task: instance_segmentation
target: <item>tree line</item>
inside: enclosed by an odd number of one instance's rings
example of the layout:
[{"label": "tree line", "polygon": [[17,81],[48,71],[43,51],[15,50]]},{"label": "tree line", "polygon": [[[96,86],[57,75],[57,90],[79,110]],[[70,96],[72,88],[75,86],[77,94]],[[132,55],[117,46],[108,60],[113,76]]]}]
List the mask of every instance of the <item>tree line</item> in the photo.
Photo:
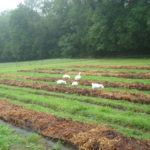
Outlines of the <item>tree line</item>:
[{"label": "tree line", "polygon": [[150,0],[24,0],[24,2],[18,5],[16,9],[9,11],[0,12],[0,61],[19,61],[52,58],[83,58],[109,56],[114,56],[118,55],[122,56],[149,55],[150,53]]}]

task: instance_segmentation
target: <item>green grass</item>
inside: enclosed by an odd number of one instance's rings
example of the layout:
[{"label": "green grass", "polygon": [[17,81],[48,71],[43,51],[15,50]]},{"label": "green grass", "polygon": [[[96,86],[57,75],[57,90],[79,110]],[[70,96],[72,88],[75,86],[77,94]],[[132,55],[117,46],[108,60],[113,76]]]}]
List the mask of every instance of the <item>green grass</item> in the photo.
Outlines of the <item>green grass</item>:
[{"label": "green grass", "polygon": [[143,114],[137,114],[131,111],[124,111],[116,110],[106,106],[98,106],[80,102],[78,101],[73,101],[62,98],[58,98],[54,96],[48,97],[50,96],[37,95],[19,91],[14,92],[10,90],[7,92],[9,90],[3,89],[1,89],[0,94],[2,96],[10,99],[14,99],[22,102],[34,104],[41,105],[44,107],[50,108],[51,109],[55,111],[59,111],[66,112],[73,115],[77,116],[83,116],[83,117],[96,120],[97,123],[102,124],[109,124],[110,122],[117,125],[121,125],[125,127],[127,126],[133,128],[142,130],[145,132],[146,130],[146,132],[150,130],[150,125],[147,120],[149,120],[150,119],[149,115]]},{"label": "green grass", "polygon": [[59,98],[62,97],[65,99],[70,100],[74,100],[87,103],[91,103],[97,105],[107,106],[115,109],[116,108],[122,110],[129,110],[133,112],[139,112],[146,113],[150,114],[150,109],[149,105],[144,104],[143,103],[141,108],[141,104],[135,104],[127,101],[117,100],[118,101],[112,100],[101,98],[97,98],[84,96],[80,96],[73,94],[68,95],[63,93],[49,92],[41,90],[37,90],[29,88],[17,87],[5,85],[0,84],[0,88],[8,91],[12,91],[14,94],[17,91],[23,91],[28,93],[44,95],[54,96]]},{"label": "green grass", "polygon": [[[42,140],[41,136],[37,135],[38,134],[34,134],[26,136],[25,136],[15,133],[15,131],[6,125],[2,124],[0,124],[0,150],[43,150],[47,148],[45,143],[45,146],[44,143]],[[49,149],[50,150],[49,147],[47,150]]]},{"label": "green grass", "polygon": [[[145,104],[138,104],[125,101],[121,100],[113,100],[83,96],[79,96],[74,94],[69,94],[53,92],[49,92],[41,90],[37,90],[28,88],[18,87],[9,86],[0,84],[0,98],[1,100],[5,99],[14,104],[22,105],[26,108],[41,112],[44,112],[55,115],[59,117],[69,118],[80,121],[101,124],[109,126],[113,128],[126,136],[133,137],[141,139],[150,139],[150,122],[147,120],[150,120],[150,106]],[[131,65],[146,66],[150,66],[150,59],[49,59],[51,60],[29,61],[25,62],[5,63],[0,63],[0,74],[11,74],[32,76],[39,77],[55,77],[62,78],[63,73],[61,74],[56,74],[25,72],[16,72],[19,70],[29,70],[37,68],[66,68],[70,65]],[[133,83],[136,82],[147,84],[150,84],[150,79],[129,79],[112,77],[90,76],[82,76],[82,80],[88,80],[101,81]],[[105,88],[105,90],[110,91],[124,91],[143,94],[150,95],[150,91],[141,91],[132,89],[122,88]],[[76,68],[82,70],[110,70],[127,71],[146,72],[150,72],[149,70],[135,69],[110,69],[88,68]],[[51,84],[49,85],[57,84],[54,82],[50,82],[38,81],[38,83]],[[20,79],[10,78],[4,78],[6,79],[10,79],[22,81],[33,81],[31,80]],[[79,85],[78,87],[87,88],[92,88],[89,86],[83,86]],[[6,137],[11,139],[11,135]],[[75,77],[71,74],[71,78]],[[20,142],[16,140],[16,144]],[[27,140],[22,137],[22,140]],[[68,69],[73,69],[73,67],[71,68],[69,67]],[[61,67],[65,65],[67,67]],[[65,86],[70,86],[69,84]]]}]

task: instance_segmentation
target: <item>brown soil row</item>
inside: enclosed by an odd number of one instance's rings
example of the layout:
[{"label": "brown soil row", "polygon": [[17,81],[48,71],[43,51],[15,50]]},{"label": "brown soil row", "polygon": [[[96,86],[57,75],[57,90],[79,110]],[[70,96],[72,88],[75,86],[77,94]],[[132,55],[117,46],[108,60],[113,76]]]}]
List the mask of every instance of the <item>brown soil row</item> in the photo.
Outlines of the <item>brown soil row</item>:
[{"label": "brown soil row", "polygon": [[0,104],[0,118],[14,125],[27,128],[34,130],[44,136],[59,139],[74,144],[82,150],[149,150],[150,148],[150,141],[148,140],[137,140],[133,138],[129,138],[125,137],[108,127],[92,124],[84,123],[76,121],[73,121],[70,119],[59,118],[48,114],[34,111],[25,109],[23,107],[12,104],[9,104],[9,103],[5,101],[1,101]]},{"label": "brown soil row", "polygon": [[[66,71],[64,72],[68,71],[66,72],[71,71],[79,72],[94,73],[111,73],[126,74],[150,74],[150,72],[144,72],[130,71],[125,71],[111,70],[88,70],[74,69],[56,69],[52,68],[51,70],[56,71]],[[36,70],[40,70],[38,71],[43,70],[50,70],[47,68],[43,69],[45,68],[40,68],[38,69],[34,69]]]},{"label": "brown soil row", "polygon": [[100,97],[108,99],[119,100],[124,100],[136,103],[139,103],[150,104],[150,97],[149,95],[139,94],[132,93],[128,92],[116,91],[112,91],[98,90],[94,90],[81,88],[71,87],[67,87],[59,85],[52,85],[44,84],[40,84],[36,82],[29,82],[19,81],[3,79],[0,79],[0,84],[4,84],[14,86],[23,87],[27,87],[36,89],[40,89],[50,91],[65,93],[72,94],[76,94],[85,96]]},{"label": "brown soil row", "polygon": [[[142,74],[115,74],[109,73],[111,74],[101,73],[84,73],[83,71],[82,75],[94,76],[98,76],[111,77],[125,78],[134,79],[150,79],[150,75]],[[41,70],[37,71],[39,70],[19,70],[19,72],[34,72],[41,73],[56,74],[62,74],[62,72],[58,71],[47,71],[43,70],[45,71]],[[67,72],[67,74],[72,75],[76,75],[76,72]]]},{"label": "brown soil row", "polygon": [[81,67],[94,68],[106,68],[110,69],[108,68],[113,69],[137,69],[150,70],[150,66],[123,66],[115,65],[117,66],[113,65],[115,66],[110,66],[96,65],[72,65],[70,66],[63,66],[66,67]]},{"label": "brown soil row", "polygon": [[[150,84],[138,83],[140,82],[132,83],[127,83],[117,82],[101,81],[84,80],[83,80],[79,80],[79,82],[78,80],[79,84],[87,86],[91,86],[91,84],[95,82],[101,84],[102,84],[106,87],[118,87],[131,89],[144,90],[150,90]],[[29,76],[17,75],[13,75],[1,74],[0,77],[7,77],[20,78],[24,79],[39,80],[43,81],[54,82],[58,80],[59,79],[61,78],[49,77],[35,77]],[[73,80],[71,79],[67,79],[67,82],[72,83]]]}]

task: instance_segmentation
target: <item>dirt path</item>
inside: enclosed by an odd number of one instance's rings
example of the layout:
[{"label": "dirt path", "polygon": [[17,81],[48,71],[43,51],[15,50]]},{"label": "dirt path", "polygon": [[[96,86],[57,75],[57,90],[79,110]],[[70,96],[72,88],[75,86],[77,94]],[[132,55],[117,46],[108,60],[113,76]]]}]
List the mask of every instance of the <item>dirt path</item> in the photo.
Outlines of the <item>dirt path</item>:
[{"label": "dirt path", "polygon": [[16,126],[29,128],[39,133],[44,136],[49,137],[60,139],[76,145],[77,146],[82,150],[149,150],[150,148],[150,141],[146,140],[137,140],[133,138],[128,138],[123,136],[110,128],[103,126],[92,124],[84,123],[76,121],[72,121],[71,119],[58,118],[54,116],[44,113],[24,109],[23,107],[12,104],[10,104],[6,101],[0,101],[0,118]]}]

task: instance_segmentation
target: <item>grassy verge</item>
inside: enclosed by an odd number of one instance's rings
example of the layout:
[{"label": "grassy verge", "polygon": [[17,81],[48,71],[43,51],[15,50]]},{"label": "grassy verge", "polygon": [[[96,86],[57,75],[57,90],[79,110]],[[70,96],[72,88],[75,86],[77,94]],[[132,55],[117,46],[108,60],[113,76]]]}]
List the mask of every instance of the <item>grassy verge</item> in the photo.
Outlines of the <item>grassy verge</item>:
[{"label": "grassy verge", "polygon": [[14,132],[14,130],[10,128],[6,125],[0,124],[0,150],[50,150],[50,148],[48,148],[40,136],[36,134],[34,134],[27,136],[22,136]]}]

